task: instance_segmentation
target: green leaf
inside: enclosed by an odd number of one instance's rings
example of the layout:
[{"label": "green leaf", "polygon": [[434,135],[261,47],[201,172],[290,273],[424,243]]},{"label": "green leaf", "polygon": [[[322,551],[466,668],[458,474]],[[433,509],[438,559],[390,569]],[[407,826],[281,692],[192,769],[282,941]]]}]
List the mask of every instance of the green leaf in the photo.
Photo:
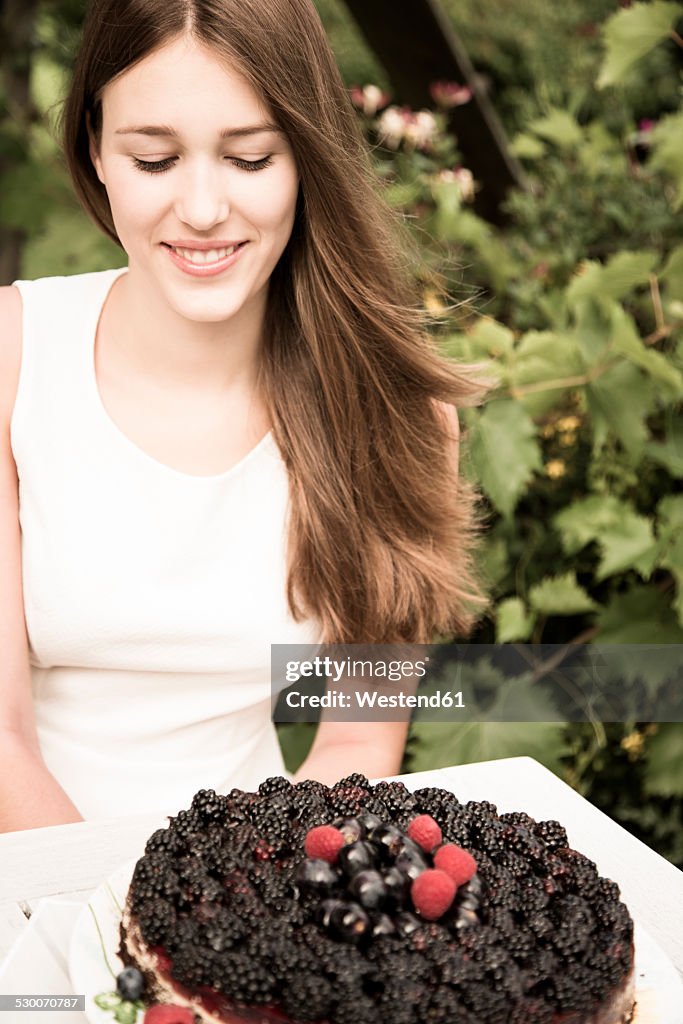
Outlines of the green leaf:
[{"label": "green leaf", "polygon": [[539,613],[545,615],[570,615],[586,613],[596,610],[598,606],[583,588],[579,585],[574,572],[568,572],[563,575],[545,578],[529,590],[529,600],[532,607]]},{"label": "green leaf", "polygon": [[108,1011],[112,1011],[120,1005],[122,1001],[121,997],[118,993],[113,991],[96,995],[94,999],[95,1004],[101,1009]]},{"label": "green leaf", "polygon": [[474,342],[476,350],[480,351],[482,355],[497,358],[503,356],[509,356],[512,352],[514,344],[514,332],[490,317],[484,316],[478,319],[474,327],[470,332],[470,336]]},{"label": "green leaf", "polygon": [[600,581],[611,575],[634,568],[645,577],[649,577],[657,558],[658,546],[655,540],[650,520],[637,514],[631,505],[610,495],[593,496],[575,502],[554,517],[553,523],[560,534],[565,551],[570,556],[592,541],[598,541],[602,555],[595,578]]},{"label": "green leaf", "polygon": [[[520,340],[514,351],[509,370],[509,385],[523,389],[526,385],[554,384],[563,379],[580,375],[585,372],[586,367],[578,341],[572,334],[548,331],[529,331]],[[553,386],[545,390],[534,391],[527,395],[522,395],[520,400],[529,414],[536,417],[543,415],[556,406],[565,388]]]},{"label": "green leaf", "polygon": [[583,132],[577,121],[569,111],[557,108],[551,108],[550,112],[545,116],[531,122],[528,126],[529,131],[554,144],[559,148],[577,148],[583,140]]},{"label": "green leaf", "polygon": [[546,146],[541,140],[527,133],[520,133],[515,136],[511,142],[510,146],[512,153],[520,159],[537,160],[544,156],[546,152]]},{"label": "green leaf", "polygon": [[655,0],[647,3],[636,3],[615,13],[605,23],[603,30],[603,37],[606,47],[606,56],[597,81],[598,89],[617,83],[637,61],[670,35],[677,21],[683,12],[683,8],[677,3],[664,2],[664,0]]},{"label": "green leaf", "polygon": [[496,643],[503,643],[526,640],[530,637],[535,621],[535,616],[527,611],[523,601],[518,596],[502,600],[496,607]]},{"label": "green leaf", "polygon": [[114,1020],[119,1024],[136,1024],[138,1012],[136,1004],[130,1001],[122,1001],[120,1005],[114,1013]]},{"label": "green leaf", "polygon": [[649,578],[657,558],[658,550],[653,533],[651,521],[622,505],[619,517],[600,538],[600,546],[602,550],[602,557],[596,573],[596,580],[601,581],[612,575],[635,568],[644,578]]},{"label": "green leaf", "polygon": [[678,624],[675,614],[663,594],[652,586],[636,585],[627,591],[614,594],[606,607],[598,613],[596,622],[599,628],[598,643],[631,644],[679,644],[683,643],[683,628]]},{"label": "green leaf", "polygon": [[683,245],[672,250],[664,266],[658,276],[666,285],[671,297],[678,299],[683,295]]},{"label": "green leaf", "polygon": [[509,561],[508,546],[504,537],[495,534],[495,526],[485,537],[480,550],[478,563],[487,588],[493,589],[499,585],[509,571]]},{"label": "green leaf", "polygon": [[683,418],[679,417],[673,423],[666,432],[664,442],[651,442],[645,446],[645,451],[648,456],[666,468],[673,477],[678,478],[683,477]]},{"label": "green leaf", "polygon": [[593,447],[596,452],[605,442],[610,431],[621,441],[627,454],[635,464],[640,458],[649,435],[645,419],[654,406],[657,398],[657,393],[652,380],[646,377],[631,363],[624,362],[610,368],[586,385],[584,392],[593,427]]},{"label": "green leaf", "polygon": [[605,264],[587,260],[580,264],[567,290],[567,301],[570,306],[575,306],[578,300],[589,297],[603,302],[607,300],[617,300],[627,295],[637,286],[647,284],[658,261],[657,252],[645,250],[637,252],[623,251],[616,254]]},{"label": "green leaf", "polygon": [[668,495],[660,501],[657,510],[658,514],[659,566],[668,570],[672,573],[677,585],[677,594],[673,601],[673,607],[678,617],[679,622],[683,627],[683,495]]},{"label": "green leaf", "polygon": [[679,209],[683,203],[683,109],[678,112],[662,118],[652,133],[652,147],[649,164],[653,170],[662,170],[672,178],[677,186],[679,196],[673,208]]},{"label": "green leaf", "polygon": [[647,769],[643,783],[645,791],[650,795],[666,798],[671,797],[683,797],[683,723],[659,723],[656,734],[649,740],[647,747]]},{"label": "green leaf", "polygon": [[623,356],[670,389],[672,397],[677,398],[683,396],[683,375],[660,353],[644,345],[638,334],[632,318],[620,307],[615,307],[612,319],[613,326],[612,349]]},{"label": "green leaf", "polygon": [[584,499],[577,500],[553,517],[553,524],[560,534],[564,550],[569,555],[573,555],[586,545],[608,533],[620,517],[621,509],[619,499],[610,495],[592,495]]},{"label": "green leaf", "polygon": [[519,756],[530,756],[557,773],[561,773],[566,744],[564,727],[562,723],[550,722],[500,722],[490,721],[465,724],[417,721],[411,727],[412,754],[410,762],[410,771],[417,771],[440,767]]},{"label": "green leaf", "polygon": [[483,489],[503,516],[510,517],[519,498],[532,478],[533,472],[541,469],[542,459],[534,424],[520,404],[512,400],[504,399],[490,402],[477,419],[470,443],[471,457]]}]

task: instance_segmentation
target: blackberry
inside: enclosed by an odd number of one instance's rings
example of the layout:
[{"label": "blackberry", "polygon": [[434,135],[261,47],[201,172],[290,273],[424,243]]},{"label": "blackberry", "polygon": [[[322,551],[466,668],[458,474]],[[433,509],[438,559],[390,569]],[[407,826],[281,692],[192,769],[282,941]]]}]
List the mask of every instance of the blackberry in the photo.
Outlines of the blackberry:
[{"label": "blackberry", "polygon": [[227,804],[228,802],[225,797],[219,795],[213,790],[200,790],[195,795],[192,801],[191,808],[192,812],[197,813],[205,823],[212,821],[223,821],[226,816]]},{"label": "blackberry", "polygon": [[267,1004],[273,996],[276,984],[274,977],[265,965],[254,961],[244,953],[231,951],[220,955],[220,968],[218,988],[234,1001],[250,1005],[260,1005]]},{"label": "blackberry", "polygon": [[259,796],[264,797],[269,797],[278,794],[288,794],[293,787],[291,782],[287,779],[281,776],[271,777],[260,783],[258,790]]},{"label": "blackberry", "polygon": [[138,861],[134,870],[132,881],[132,896],[135,908],[139,901],[160,896],[171,899],[178,894],[180,885],[180,877],[169,863],[167,856],[161,852],[156,852],[145,856]]},{"label": "blackberry", "polygon": [[371,787],[368,778],[360,773],[353,773],[348,776],[340,780],[337,784],[341,787],[358,787],[363,789],[369,791]]},{"label": "blackberry", "polygon": [[314,973],[303,973],[291,977],[283,988],[282,1005],[285,1013],[299,1021],[321,1021],[327,1017],[333,1004],[333,990],[330,981],[325,978]]},{"label": "blackberry", "polygon": [[569,847],[569,842],[565,828],[557,820],[547,820],[536,823],[533,827],[535,835],[545,843],[546,847],[550,850],[554,850]]}]

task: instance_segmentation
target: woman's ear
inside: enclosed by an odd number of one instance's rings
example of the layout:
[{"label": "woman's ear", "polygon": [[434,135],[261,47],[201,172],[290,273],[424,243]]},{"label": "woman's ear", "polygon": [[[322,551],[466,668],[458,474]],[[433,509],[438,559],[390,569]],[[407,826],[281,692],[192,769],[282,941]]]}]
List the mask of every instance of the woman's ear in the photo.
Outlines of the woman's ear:
[{"label": "woman's ear", "polygon": [[89,155],[98,177],[101,183],[105,184],[103,175],[99,144],[92,126],[90,111],[86,111],[86,125],[89,141]]}]

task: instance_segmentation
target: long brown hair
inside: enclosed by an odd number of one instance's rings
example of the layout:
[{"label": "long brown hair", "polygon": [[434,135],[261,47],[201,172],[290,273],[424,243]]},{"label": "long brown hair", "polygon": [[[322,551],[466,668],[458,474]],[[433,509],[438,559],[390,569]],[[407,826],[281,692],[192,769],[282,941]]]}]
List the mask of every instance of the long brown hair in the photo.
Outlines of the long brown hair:
[{"label": "long brown hair", "polygon": [[476,531],[474,491],[456,471],[450,425],[440,404],[471,405],[479,400],[486,386],[473,367],[455,366],[439,355],[420,305],[402,227],[380,198],[358,121],[311,0],[94,0],[88,13],[63,120],[65,151],[75,188],[87,211],[103,231],[118,243],[104,187],[96,175],[89,156],[88,117],[95,134],[101,129],[100,91],[110,80],[164,44],[188,31],[247,79],[289,139],[301,177],[297,214],[291,239],[271,279],[264,335],[262,381],[274,431],[290,480],[288,604],[295,618],[317,617],[326,642],[424,642],[466,634],[483,599],[473,571],[472,549]]}]

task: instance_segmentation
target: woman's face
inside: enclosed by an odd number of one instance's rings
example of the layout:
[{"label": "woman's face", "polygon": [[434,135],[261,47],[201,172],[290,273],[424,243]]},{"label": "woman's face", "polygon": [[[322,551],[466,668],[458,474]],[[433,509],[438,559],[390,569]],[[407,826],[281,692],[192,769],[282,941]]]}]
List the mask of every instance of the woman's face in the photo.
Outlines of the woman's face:
[{"label": "woman's face", "polygon": [[263,316],[269,278],[289,239],[294,220],[299,178],[291,146],[246,80],[226,67],[210,50],[186,36],[159,49],[109,83],[102,92],[102,131],[99,149],[92,143],[91,154],[97,173],[106,188],[118,237],[129,257],[130,273],[158,292],[177,313],[190,320],[212,322]]}]

